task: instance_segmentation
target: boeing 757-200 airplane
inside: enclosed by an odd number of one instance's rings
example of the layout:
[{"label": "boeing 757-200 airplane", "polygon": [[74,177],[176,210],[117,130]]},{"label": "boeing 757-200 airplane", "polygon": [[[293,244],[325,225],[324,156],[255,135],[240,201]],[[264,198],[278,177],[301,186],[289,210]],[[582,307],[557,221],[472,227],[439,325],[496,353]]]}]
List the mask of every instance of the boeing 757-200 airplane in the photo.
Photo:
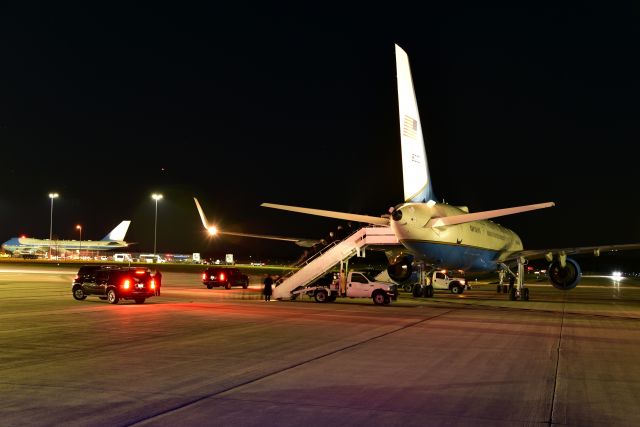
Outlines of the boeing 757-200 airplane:
[{"label": "boeing 757-200 airplane", "polygon": [[[421,124],[407,54],[395,45],[401,146],[403,173],[404,201],[389,210],[389,214],[380,217],[268,203],[261,204],[266,207],[376,225],[390,228],[401,245],[394,249],[385,251],[389,260],[388,275],[399,284],[409,280],[416,268],[463,270],[467,272],[491,272],[505,269],[515,276],[510,267],[518,265],[518,286],[514,287],[510,295],[511,299],[529,300],[529,293],[523,282],[524,266],[528,259],[546,258],[550,265],[548,271],[549,278],[554,288],[566,291],[575,288],[581,279],[581,270],[579,264],[567,255],[590,253],[597,255],[605,251],[640,249],[640,244],[615,245],[554,249],[524,250],[520,237],[513,231],[493,222],[488,219],[555,206],[550,202],[471,213],[466,206],[455,206],[437,202],[430,178]],[[199,205],[196,201],[205,228],[210,228]],[[425,294],[432,295],[433,289],[428,284]],[[246,235],[250,237],[274,238],[272,236]],[[278,238],[296,242],[303,239]]]},{"label": "boeing 757-200 airplane", "polygon": [[509,265],[518,265],[518,286],[513,289],[512,299],[528,299],[528,289],[522,287],[523,267],[527,259],[546,258],[550,263],[548,275],[553,287],[562,290],[575,289],[581,278],[581,270],[578,263],[566,255],[589,253],[597,255],[605,251],[640,249],[640,244],[614,245],[573,248],[530,250],[524,250],[521,240],[516,233],[489,220],[491,218],[554,206],[551,202],[473,213],[469,213],[467,207],[450,205],[437,202],[430,179],[420,119],[407,55],[403,49],[395,45],[396,60],[404,192],[404,201],[389,210],[390,217],[378,217],[266,203],[261,206],[303,213],[372,224],[391,228],[404,250],[395,252],[388,269],[390,277],[397,281],[406,280],[418,261],[430,267],[462,270],[470,272],[486,272],[509,269]]}]

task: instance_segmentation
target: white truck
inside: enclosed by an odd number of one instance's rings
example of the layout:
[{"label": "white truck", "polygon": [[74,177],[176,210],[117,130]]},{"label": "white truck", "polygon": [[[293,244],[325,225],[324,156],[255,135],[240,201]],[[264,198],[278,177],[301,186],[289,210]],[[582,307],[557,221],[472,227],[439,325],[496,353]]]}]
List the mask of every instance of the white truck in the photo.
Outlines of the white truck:
[{"label": "white truck", "polygon": [[418,283],[413,285],[412,293],[414,297],[433,297],[433,293],[435,289],[444,290],[448,290],[454,294],[462,294],[467,287],[466,280],[461,273],[458,275],[456,271],[437,270],[432,273],[432,276],[426,286],[422,286]]},{"label": "white truck", "polygon": [[293,291],[292,292],[292,300],[298,296],[304,294],[314,298],[316,302],[322,303],[335,301],[338,297],[359,298],[371,298],[376,305],[385,305],[397,299],[397,285],[393,283],[378,281],[370,274],[366,272],[351,271],[346,276],[344,285],[341,291],[341,278],[339,273],[330,273],[319,279],[312,284]]}]

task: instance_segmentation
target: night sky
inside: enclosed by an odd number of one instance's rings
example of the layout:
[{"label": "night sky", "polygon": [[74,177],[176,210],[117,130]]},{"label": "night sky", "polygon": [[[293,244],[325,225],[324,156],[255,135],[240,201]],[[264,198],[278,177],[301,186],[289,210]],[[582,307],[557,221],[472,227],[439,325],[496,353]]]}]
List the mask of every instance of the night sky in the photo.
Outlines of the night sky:
[{"label": "night sky", "polygon": [[181,2],[118,5],[110,2],[62,5],[17,2],[0,10],[0,168],[0,242],[22,234],[48,239],[51,190],[60,193],[53,206],[53,235],[63,239],[77,239],[76,223],[84,225],[83,239],[100,239],[123,219],[133,220],[126,241],[137,242],[132,251],[153,251],[154,191],[165,195],[158,205],[158,251],[218,256],[231,251],[239,258],[296,257],[302,250],[290,243],[234,238],[209,239],[205,236],[191,197],[198,196],[209,218],[227,230],[315,238],[323,237],[341,222],[258,207],[263,201],[380,216],[403,199],[395,71],[394,42],[409,54],[434,189],[440,200],[479,211],[554,200],[555,208],[495,219],[521,236],[526,249],[640,242],[637,155],[640,108],[638,2],[595,2],[545,8],[536,3],[493,8],[456,3],[416,8],[398,3],[362,8],[310,6],[191,5]]}]

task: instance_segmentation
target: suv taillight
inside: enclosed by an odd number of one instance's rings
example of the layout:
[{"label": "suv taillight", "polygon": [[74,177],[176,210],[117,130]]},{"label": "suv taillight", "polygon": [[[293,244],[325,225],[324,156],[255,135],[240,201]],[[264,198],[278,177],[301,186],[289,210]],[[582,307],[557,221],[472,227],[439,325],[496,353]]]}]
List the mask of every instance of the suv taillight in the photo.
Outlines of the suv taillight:
[{"label": "suv taillight", "polygon": [[224,273],[220,273],[219,279],[220,281],[224,281],[225,279],[225,275]]},{"label": "suv taillight", "polygon": [[122,284],[122,287],[125,289],[129,289],[131,284],[130,280],[129,279],[125,279]]},{"label": "suv taillight", "polygon": [[204,272],[202,275],[202,280],[206,280],[207,276],[206,272],[205,274]]}]

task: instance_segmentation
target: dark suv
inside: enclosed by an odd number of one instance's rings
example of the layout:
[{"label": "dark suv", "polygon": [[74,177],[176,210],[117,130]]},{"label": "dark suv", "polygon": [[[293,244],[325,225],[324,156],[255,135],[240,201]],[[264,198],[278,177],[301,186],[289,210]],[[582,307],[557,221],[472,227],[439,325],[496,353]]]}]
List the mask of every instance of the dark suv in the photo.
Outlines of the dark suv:
[{"label": "dark suv", "polygon": [[152,277],[148,268],[142,267],[122,267],[100,266],[81,266],[72,285],[72,291],[73,297],[77,300],[84,300],[88,296],[97,296],[101,299],[106,300],[113,304],[117,304],[120,299],[132,299],[138,304],[142,304],[148,298],[154,295],[156,286],[154,278]]},{"label": "dark suv", "polygon": [[247,275],[240,272],[239,268],[225,267],[209,267],[202,273],[202,282],[208,289],[212,289],[214,287],[224,287],[229,290],[233,286],[241,286],[246,289],[249,283],[249,279]]}]

